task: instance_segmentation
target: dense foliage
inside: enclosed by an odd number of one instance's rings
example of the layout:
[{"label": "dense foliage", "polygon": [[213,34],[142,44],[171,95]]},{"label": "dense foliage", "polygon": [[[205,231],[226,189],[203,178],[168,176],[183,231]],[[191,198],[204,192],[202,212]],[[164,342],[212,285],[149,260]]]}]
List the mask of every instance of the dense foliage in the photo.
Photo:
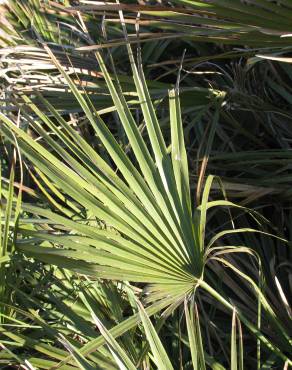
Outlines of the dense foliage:
[{"label": "dense foliage", "polygon": [[47,369],[165,369],[287,369],[292,365],[291,352],[291,234],[292,93],[291,38],[292,5],[289,0],[220,0],[124,1],[115,3],[88,1],[6,0],[0,7],[1,100],[0,105],[1,204],[0,213],[0,368]]}]

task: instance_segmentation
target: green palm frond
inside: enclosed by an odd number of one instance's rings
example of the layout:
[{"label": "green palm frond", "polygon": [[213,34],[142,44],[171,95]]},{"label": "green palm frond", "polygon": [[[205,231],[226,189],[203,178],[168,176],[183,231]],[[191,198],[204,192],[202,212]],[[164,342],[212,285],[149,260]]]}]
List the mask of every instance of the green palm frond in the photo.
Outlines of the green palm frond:
[{"label": "green palm frond", "polygon": [[[176,0],[171,2],[172,6],[154,5],[138,5],[125,2],[120,3],[96,2],[81,4],[71,8],[73,12],[94,13],[98,14],[102,11],[108,11],[108,23],[119,23],[119,19],[116,15],[117,10],[127,12],[126,22],[130,25],[135,24],[135,13],[140,12],[139,23],[142,30],[139,34],[141,41],[153,38],[172,38],[179,37],[186,40],[221,43],[236,45],[245,45],[258,48],[282,48],[290,45],[289,40],[284,36],[291,33],[292,6],[288,2],[280,0],[275,3],[268,1],[251,1],[243,2],[239,0],[224,0],[202,1]],[[157,31],[150,35],[149,31],[143,33],[144,24]],[[100,47],[97,45],[88,47],[81,47],[80,50],[93,50]],[[137,38],[134,34],[131,42],[138,42]],[[113,46],[120,41],[113,41]]]},{"label": "green palm frond", "polygon": [[[291,310],[289,306],[290,252],[291,216],[291,170],[290,165],[292,78],[290,51],[292,8],[290,1],[250,0],[176,0],[165,3],[153,1],[148,5],[125,0],[121,3],[86,1],[7,0],[0,8],[1,83],[0,126],[2,176],[0,190],[0,276],[0,362],[4,369],[18,366],[29,369],[177,369],[206,369],[281,368],[291,365]],[[246,208],[246,204],[261,210],[272,222]],[[16,153],[20,160],[10,166]]]},{"label": "green palm frond", "polygon": [[[45,99],[41,98],[50,112],[50,116],[44,114],[27,96],[23,96],[22,113],[21,117],[42,140],[38,142],[14,124],[13,120],[1,113],[2,132],[12,143],[16,137],[23,154],[52,182],[52,189],[65,194],[80,210],[80,216],[85,209],[87,217],[68,217],[35,205],[23,203],[23,210],[39,217],[60,232],[31,231],[23,228],[18,231],[26,237],[17,243],[18,250],[43,261],[83,274],[105,279],[130,281],[147,284],[147,301],[155,302],[152,313],[171,304],[178,305],[196,292],[197,287],[201,287],[231,311],[235,308],[205,281],[206,249],[205,234],[208,209],[217,206],[234,206],[225,200],[207,203],[213,180],[212,176],[207,179],[202,196],[201,204],[195,209],[189,184],[188,163],[185,149],[178,92],[176,88],[169,92],[171,140],[170,153],[164,138],[147,88],[142,70],[135,62],[129,44],[128,49],[136,89],[148,134],[150,147],[145,143],[120,88],[111,78],[100,53],[95,53],[131,148],[131,155],[124,152],[93,105],[88,95],[80,92],[46,44],[46,50],[78,102],[96,134],[106,150],[114,166],[110,166],[72,127]],[[227,265],[251,284],[265,311],[273,320],[275,329],[280,333],[283,346],[289,346],[289,340],[286,332],[276,318],[273,310],[254,282],[225,259],[213,256],[218,262]],[[239,310],[237,315],[246,326],[276,354],[285,359],[285,355],[258,330]],[[135,317],[117,328],[116,335],[120,335],[138,322]],[[104,225],[103,229],[87,222],[89,216]],[[226,230],[226,234],[251,230]],[[214,103],[217,110],[221,101]],[[237,252],[247,252],[246,248]],[[226,254],[232,250],[227,248]]]}]

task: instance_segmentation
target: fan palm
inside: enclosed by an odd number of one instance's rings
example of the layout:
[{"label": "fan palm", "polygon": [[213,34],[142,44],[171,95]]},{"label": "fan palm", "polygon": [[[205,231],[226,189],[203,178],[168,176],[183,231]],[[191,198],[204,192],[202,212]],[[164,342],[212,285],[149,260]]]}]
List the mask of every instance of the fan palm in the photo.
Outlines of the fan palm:
[{"label": "fan palm", "polygon": [[[123,151],[92,103],[89,96],[75,85],[46,44],[44,48],[68,85],[111,160],[106,160],[81,137],[58,111],[39,94],[38,97],[50,114],[45,114],[26,96],[22,95],[23,103],[16,103],[21,112],[21,125],[28,126],[40,137],[36,141],[13,122],[13,118],[0,114],[2,134],[13,143],[15,136],[22,152],[50,184],[57,210],[53,211],[31,204],[22,204],[24,211],[46,219],[49,225],[54,225],[54,229],[50,232],[21,228],[17,231],[25,238],[17,243],[17,249],[37,259],[80,273],[104,279],[129,281],[143,284],[147,302],[153,304],[147,309],[149,316],[170,305],[170,310],[194,297],[199,287],[206,291],[231,311],[235,311],[241,321],[269,348],[284,360],[290,361],[282,350],[268,340],[263,333],[223,296],[206,283],[206,263],[212,258],[234,270],[254,288],[255,293],[275,329],[279,334],[285,352],[290,348],[288,335],[277,318],[272,308],[254,281],[220,255],[233,252],[254,253],[246,247],[215,248],[217,240],[222,236],[253,229],[226,230],[214,236],[208,243],[205,239],[207,210],[216,206],[236,206],[226,200],[209,202],[209,193],[214,179],[211,175],[206,181],[199,205],[195,207],[190,190],[188,164],[182,126],[178,86],[169,92],[169,103],[171,138],[170,150],[163,136],[153,104],[147,88],[141,65],[135,62],[129,42],[127,45],[136,91],[148,134],[150,146],[143,139],[124,96],[117,78],[113,80],[110,76],[100,53],[95,54],[131,149],[131,154]],[[113,328],[111,335],[117,336],[136,325],[140,317],[136,315]],[[103,340],[99,338],[84,346],[81,353],[86,354],[102,344]],[[217,112],[220,108],[221,94],[214,98],[214,107]],[[101,223],[102,227],[90,223],[87,219],[93,219]],[[147,321],[142,312],[141,319],[147,327]],[[186,305],[186,314],[188,327],[190,320]],[[109,342],[113,341],[99,326]],[[148,335],[154,337],[149,327]],[[194,338],[190,335],[190,341],[194,342]]]}]

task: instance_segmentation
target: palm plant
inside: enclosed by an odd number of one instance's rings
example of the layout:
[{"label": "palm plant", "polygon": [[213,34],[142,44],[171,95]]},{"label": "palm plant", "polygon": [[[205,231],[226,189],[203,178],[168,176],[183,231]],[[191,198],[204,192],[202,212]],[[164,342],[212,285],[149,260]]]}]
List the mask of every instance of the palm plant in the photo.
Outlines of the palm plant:
[{"label": "palm plant", "polygon": [[[289,289],[287,278],[289,251],[282,240],[251,233],[255,224],[266,222],[255,213],[225,200],[215,200],[222,191],[222,183],[213,177],[206,178],[205,173],[221,174],[228,197],[260,207],[271,206],[276,233],[289,237],[290,167],[289,132],[291,92],[288,81],[292,75],[289,65],[261,61],[255,54],[273,54],[276,59],[289,51],[289,34],[290,7],[288,2],[253,1],[173,2],[164,6],[74,2],[75,7],[61,0],[57,3],[28,0],[21,3],[9,0],[7,16],[1,37],[1,45],[10,47],[1,50],[4,84],[0,129],[5,139],[21,147],[28,173],[38,190],[20,186],[31,198],[22,204],[22,217],[18,228],[19,199],[13,197],[13,174],[2,183],[2,198],[5,209],[4,244],[12,251],[16,239],[11,232],[17,225],[17,253],[7,270],[8,253],[1,271],[8,277],[1,300],[5,322],[1,327],[2,364],[31,368],[153,368],[222,368],[242,369],[243,365],[258,369],[289,364],[290,343],[288,336],[291,314],[287,298]],[[178,68],[188,76],[166,95],[165,91],[170,84],[150,80],[176,77]],[[136,65],[129,45],[134,43],[143,49],[143,59],[153,64],[142,72],[141,59]],[[219,61],[253,56],[230,68]],[[105,66],[112,56],[116,58],[110,74]],[[125,61],[125,43],[130,57],[130,68],[120,61]],[[106,59],[98,51],[102,48],[112,48]],[[192,52],[191,57],[180,58],[185,47]],[[125,39],[126,29],[130,32],[135,24],[135,32]],[[46,262],[44,266],[21,254]],[[204,68],[197,75],[195,62]],[[123,74],[132,68],[133,78]],[[97,32],[96,23],[107,27]],[[9,296],[12,289],[16,293],[13,301]],[[240,321],[250,329],[250,334],[241,326]],[[234,50],[222,43],[241,47]],[[185,113],[183,126],[180,109]],[[11,221],[7,225],[7,214],[11,214]],[[121,16],[124,30],[120,30]]]},{"label": "palm plant", "polygon": [[[272,307],[256,282],[222,254],[247,253],[259,258],[254,250],[239,245],[221,246],[218,242],[221,237],[254,230],[250,228],[223,230],[213,236],[208,242],[206,238],[207,210],[220,206],[236,206],[227,200],[207,201],[214,178],[210,176],[205,183],[203,192],[197,194],[198,203],[194,209],[194,194],[190,191],[188,164],[181,117],[178,86],[169,92],[169,103],[171,138],[170,150],[164,139],[152,101],[147,88],[141,65],[135,62],[130,44],[127,45],[136,91],[149,138],[149,147],[142,137],[116,77],[114,81],[109,74],[101,54],[97,50],[95,54],[131,149],[131,154],[122,150],[87,94],[79,90],[45,43],[44,48],[78,102],[107,154],[106,160],[84,140],[55,108],[38,93],[38,98],[51,114],[44,114],[35,103],[23,94],[21,105],[21,125],[28,126],[40,137],[36,141],[13,122],[13,118],[1,113],[2,131],[6,139],[13,143],[15,136],[22,152],[50,187],[55,210],[51,211],[36,205],[23,203],[22,209],[40,219],[47,227],[41,230],[33,230],[21,227],[17,232],[24,237],[17,244],[17,249],[39,260],[86,275],[117,281],[128,281],[141,284],[145,295],[145,303],[152,304],[146,308],[147,315],[152,315],[167,307],[166,316],[184,303],[188,336],[194,368],[204,366],[200,331],[194,306],[189,313],[189,303],[196,299],[198,289],[207,293],[234,314],[232,339],[233,369],[242,368],[242,359],[237,366],[235,324],[237,318],[244,323],[259,340],[284,361],[290,362],[285,353],[290,347],[288,335],[278,319]],[[229,267],[253,288],[253,293],[280,339],[278,346],[261,332],[259,321],[257,326],[222,294],[212,288],[212,274],[207,266],[212,260]],[[158,368],[164,368],[163,362],[170,364],[143,308],[139,306],[139,313],[113,327],[109,333],[94,315],[94,321],[105,339],[94,339],[78,351],[78,355],[71,349],[78,363],[84,364],[83,357],[103,344],[106,340],[121,368],[132,366],[128,357],[114,339],[137,325],[140,316],[153,354],[153,360]],[[213,106],[218,115],[222,96],[214,98]],[[250,214],[257,219],[255,213]]]}]

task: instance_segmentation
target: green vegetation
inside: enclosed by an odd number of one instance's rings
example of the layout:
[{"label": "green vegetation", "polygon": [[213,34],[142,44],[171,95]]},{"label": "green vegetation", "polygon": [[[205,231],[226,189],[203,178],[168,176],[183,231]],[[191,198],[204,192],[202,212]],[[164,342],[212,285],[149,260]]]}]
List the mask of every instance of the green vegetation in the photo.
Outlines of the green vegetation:
[{"label": "green vegetation", "polygon": [[1,165],[0,252],[0,367],[4,369],[159,369],[215,369],[288,369],[291,364],[291,250],[292,110],[290,30],[292,7],[289,0],[235,0],[148,2],[127,1],[112,3],[85,1],[8,0],[0,8],[1,99],[0,104]]}]

